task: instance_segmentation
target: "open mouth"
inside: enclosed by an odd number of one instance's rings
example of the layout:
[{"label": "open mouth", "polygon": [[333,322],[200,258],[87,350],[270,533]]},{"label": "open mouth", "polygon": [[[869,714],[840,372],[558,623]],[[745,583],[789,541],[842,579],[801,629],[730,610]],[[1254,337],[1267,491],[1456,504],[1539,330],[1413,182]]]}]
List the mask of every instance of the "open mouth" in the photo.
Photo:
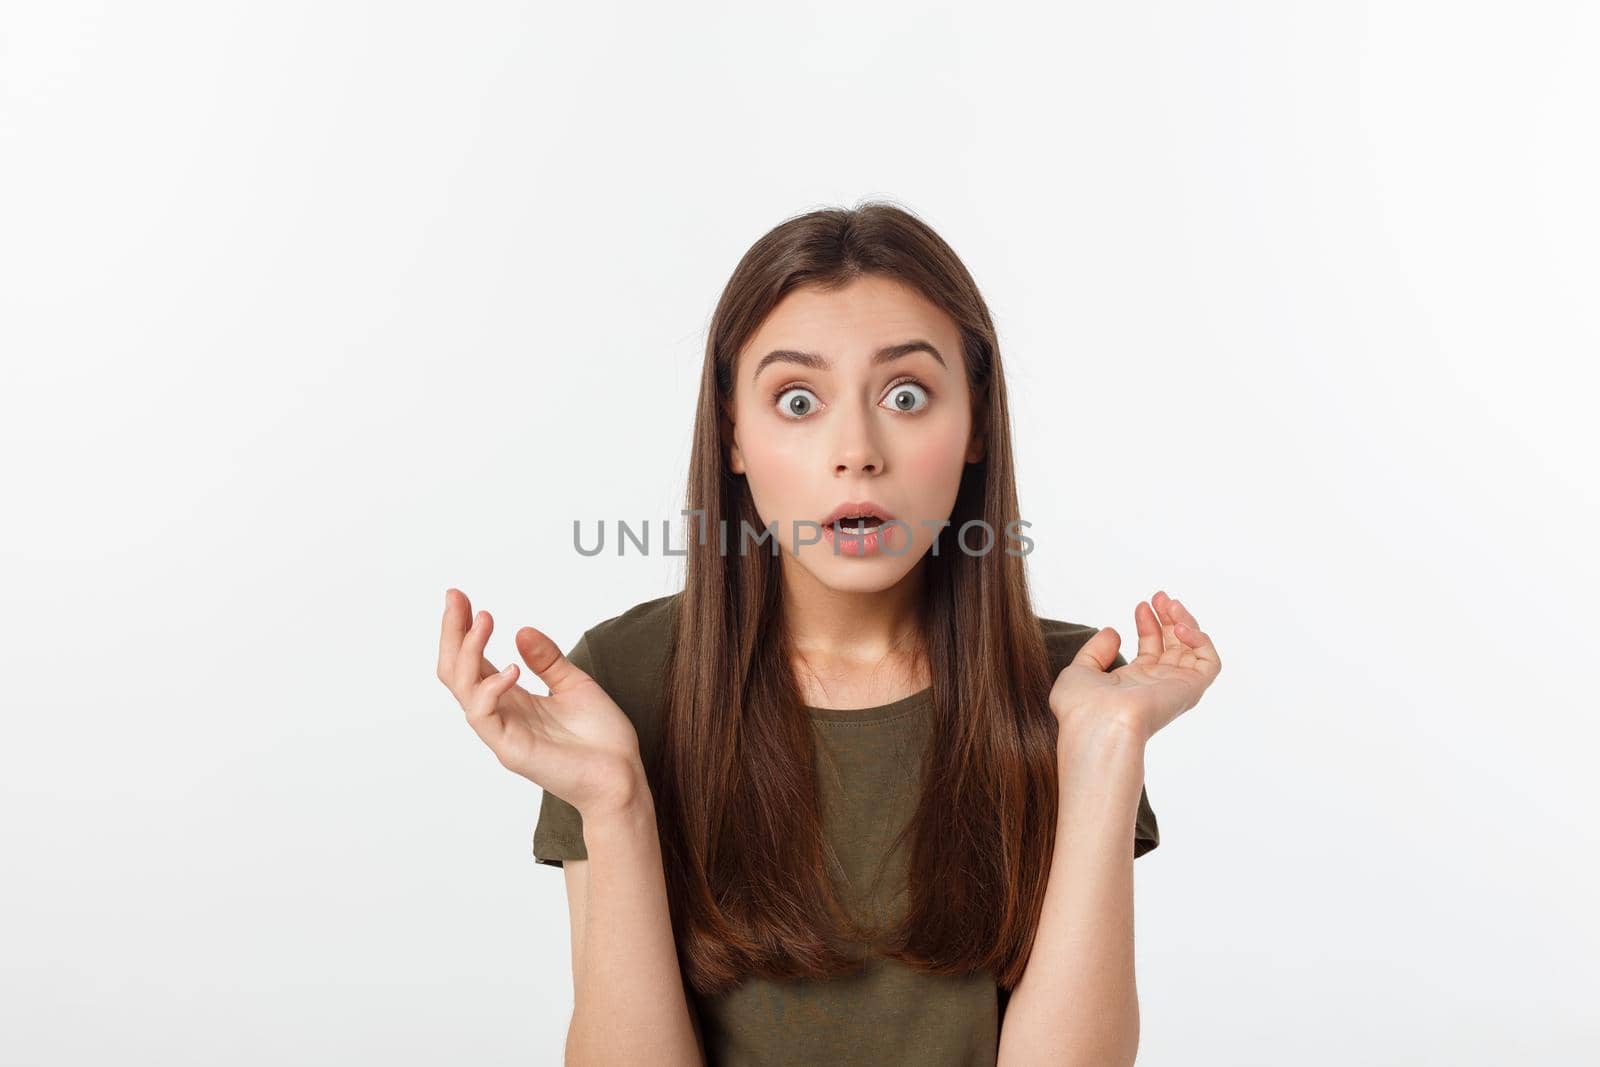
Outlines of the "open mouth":
[{"label": "open mouth", "polygon": [[835,554],[862,557],[876,556],[880,551],[890,551],[889,542],[895,527],[887,524],[895,521],[882,505],[871,499],[842,500],[822,521],[822,538]]},{"label": "open mouth", "polygon": [[843,532],[856,533],[866,533],[877,529],[884,522],[879,516],[873,515],[841,517],[832,525]]}]

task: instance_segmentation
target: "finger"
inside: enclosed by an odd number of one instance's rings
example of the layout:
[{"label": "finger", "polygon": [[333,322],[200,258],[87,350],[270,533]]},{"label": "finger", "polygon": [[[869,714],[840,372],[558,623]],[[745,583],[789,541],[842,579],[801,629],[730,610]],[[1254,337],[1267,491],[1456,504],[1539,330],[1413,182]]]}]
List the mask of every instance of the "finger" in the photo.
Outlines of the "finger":
[{"label": "finger", "polygon": [[1137,604],[1134,612],[1136,627],[1138,634],[1138,655],[1159,658],[1163,652],[1165,647],[1161,623],[1154,610],[1148,602],[1142,601]]},{"label": "finger", "polygon": [[551,638],[536,628],[529,626],[519,630],[515,636],[515,643],[524,660],[534,672],[549,688],[551,695],[555,695],[581,682],[589,680],[589,675],[570,661]]},{"label": "finger", "polygon": [[449,685],[453,684],[455,665],[462,641],[470,625],[470,602],[464,593],[451,587],[445,591],[445,606],[441,626],[438,669],[439,679]]},{"label": "finger", "polygon": [[1179,600],[1175,599],[1171,601],[1176,621],[1175,630],[1191,651],[1199,659],[1210,662],[1220,669],[1220,658],[1209,636],[1200,629],[1198,621]]},{"label": "finger", "polygon": [[[519,708],[529,701],[535,705],[542,697],[534,695],[514,684],[502,695],[500,707],[502,711]],[[479,679],[484,679],[496,674],[501,670],[485,657],[479,659],[478,674]],[[522,667],[518,666],[519,678]]]},{"label": "finger", "polygon": [[1120,636],[1113,627],[1105,627],[1096,632],[1078,651],[1069,665],[1073,667],[1079,666],[1090,667],[1103,673],[1110,669],[1119,653],[1121,642]]},{"label": "finger", "polygon": [[1173,616],[1176,621],[1181,622],[1195,630],[1199,629],[1198,621],[1182,602],[1175,598],[1170,598],[1169,605]]},{"label": "finger", "polygon": [[472,625],[467,631],[459,648],[453,670],[456,683],[464,693],[480,680],[479,664],[493,627],[493,620],[489,612],[480,609],[475,615]]},{"label": "finger", "polygon": [[1174,599],[1162,590],[1158,590],[1152,597],[1150,602],[1163,628],[1163,650],[1169,645],[1182,649],[1186,647],[1176,636],[1172,629],[1178,620],[1172,615]]},{"label": "finger", "polygon": [[500,696],[515,683],[520,669],[512,662],[505,669],[478,682],[473,687],[466,708],[468,720],[479,734],[487,741],[498,735],[503,724],[495,714]]}]

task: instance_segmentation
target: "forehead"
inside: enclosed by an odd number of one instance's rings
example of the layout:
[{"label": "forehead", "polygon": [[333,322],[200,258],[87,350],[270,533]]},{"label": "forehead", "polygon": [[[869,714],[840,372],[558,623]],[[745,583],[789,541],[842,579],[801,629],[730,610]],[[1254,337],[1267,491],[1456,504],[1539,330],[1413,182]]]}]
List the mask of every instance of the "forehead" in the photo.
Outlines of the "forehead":
[{"label": "forehead", "polygon": [[802,349],[822,354],[840,368],[866,366],[874,351],[920,337],[936,345],[955,370],[959,364],[959,332],[952,318],[914,289],[891,278],[870,275],[857,278],[841,289],[825,290],[808,284],[786,294],[748,341],[738,358],[740,377],[746,376],[755,359],[775,348]]}]

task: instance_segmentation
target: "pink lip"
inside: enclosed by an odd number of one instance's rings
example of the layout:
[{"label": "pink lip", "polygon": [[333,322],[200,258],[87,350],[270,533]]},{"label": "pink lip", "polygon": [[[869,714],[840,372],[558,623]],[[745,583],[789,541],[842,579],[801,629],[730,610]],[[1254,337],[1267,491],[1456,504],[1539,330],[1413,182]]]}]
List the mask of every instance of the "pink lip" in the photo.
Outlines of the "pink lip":
[{"label": "pink lip", "polygon": [[868,556],[879,553],[894,527],[881,526],[877,529],[861,534],[838,529],[836,525],[831,524],[823,527],[822,534],[824,542],[835,555]]}]

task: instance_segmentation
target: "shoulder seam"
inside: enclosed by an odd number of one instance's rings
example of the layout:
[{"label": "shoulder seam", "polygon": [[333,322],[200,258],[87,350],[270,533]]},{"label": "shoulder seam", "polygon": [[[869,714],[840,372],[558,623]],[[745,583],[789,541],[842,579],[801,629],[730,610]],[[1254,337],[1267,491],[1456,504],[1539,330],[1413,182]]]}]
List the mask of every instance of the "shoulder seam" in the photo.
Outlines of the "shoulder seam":
[{"label": "shoulder seam", "polygon": [[1048,635],[1054,633],[1070,633],[1087,631],[1091,633],[1099,628],[1091,625],[1039,616],[1042,631]]},{"label": "shoulder seam", "polygon": [[584,636],[588,643],[591,664],[594,668],[592,676],[602,689],[609,693],[605,680],[604,662],[605,658],[601,655],[599,638],[597,632],[601,624],[597,624],[585,631]]}]

